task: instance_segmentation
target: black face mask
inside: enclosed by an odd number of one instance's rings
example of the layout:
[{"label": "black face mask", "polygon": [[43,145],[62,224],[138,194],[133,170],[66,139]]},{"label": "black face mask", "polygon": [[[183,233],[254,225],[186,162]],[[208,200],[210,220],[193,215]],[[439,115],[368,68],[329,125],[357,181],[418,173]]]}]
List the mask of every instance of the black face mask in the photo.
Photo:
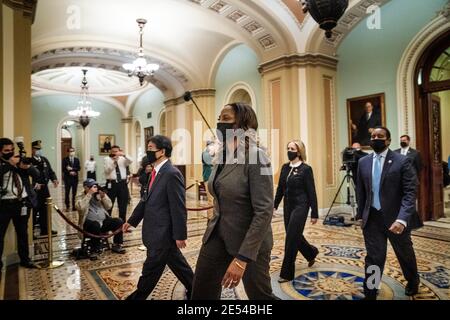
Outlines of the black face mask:
[{"label": "black face mask", "polygon": [[370,145],[375,152],[378,153],[382,152],[386,147],[386,140],[379,139],[375,139],[370,141]]},{"label": "black face mask", "polygon": [[2,152],[2,158],[7,161],[11,159],[14,155],[14,152],[10,152],[10,153],[3,154]]},{"label": "black face mask", "polygon": [[150,164],[152,164],[159,160],[162,157],[156,158],[156,152],[161,151],[159,150],[155,151],[147,151],[147,158]]},{"label": "black face mask", "polygon": [[408,147],[408,143],[406,142],[401,142],[400,144],[402,148],[404,148]]},{"label": "black face mask", "polygon": [[234,129],[234,123],[225,123],[219,122],[218,124],[217,122],[217,127],[216,132],[217,130],[217,135],[221,142],[222,142],[226,141],[227,135],[226,137],[227,131],[227,130],[231,130]]},{"label": "black face mask", "polygon": [[287,152],[289,153],[287,153],[289,161],[293,161],[294,160],[298,157],[298,153],[297,152],[289,151]]}]

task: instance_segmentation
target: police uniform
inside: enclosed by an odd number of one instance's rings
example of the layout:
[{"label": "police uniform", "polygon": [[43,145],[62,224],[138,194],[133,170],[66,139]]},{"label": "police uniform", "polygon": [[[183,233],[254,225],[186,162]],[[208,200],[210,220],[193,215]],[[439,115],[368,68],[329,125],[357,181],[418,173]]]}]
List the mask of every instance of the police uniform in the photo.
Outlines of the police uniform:
[{"label": "police uniform", "polygon": [[[57,179],[55,172],[53,171],[49,162],[47,158],[42,156],[32,156],[32,165],[39,171],[39,175],[35,176],[33,180],[33,184],[39,184],[41,189],[36,190],[38,198],[38,203],[37,208],[33,210],[33,220],[34,224],[38,223],[40,226],[41,235],[47,235],[47,214],[46,201],[50,194],[48,186],[49,181],[56,181]],[[32,148],[34,149],[41,150],[42,146],[40,140],[32,142]]]}]

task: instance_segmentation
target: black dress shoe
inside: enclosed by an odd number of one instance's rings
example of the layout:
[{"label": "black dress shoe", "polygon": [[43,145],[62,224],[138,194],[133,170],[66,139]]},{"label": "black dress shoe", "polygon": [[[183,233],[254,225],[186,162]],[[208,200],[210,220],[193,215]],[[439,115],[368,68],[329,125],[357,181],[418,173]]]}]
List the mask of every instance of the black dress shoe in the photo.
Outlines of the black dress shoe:
[{"label": "black dress shoe", "polygon": [[308,267],[312,267],[315,263],[315,259],[319,253],[319,251],[316,247],[316,253],[313,259],[309,260],[308,263]]},{"label": "black dress shoe", "polygon": [[409,284],[408,284],[405,289],[405,295],[409,296],[413,296],[417,294],[419,290],[419,283],[411,285]]}]

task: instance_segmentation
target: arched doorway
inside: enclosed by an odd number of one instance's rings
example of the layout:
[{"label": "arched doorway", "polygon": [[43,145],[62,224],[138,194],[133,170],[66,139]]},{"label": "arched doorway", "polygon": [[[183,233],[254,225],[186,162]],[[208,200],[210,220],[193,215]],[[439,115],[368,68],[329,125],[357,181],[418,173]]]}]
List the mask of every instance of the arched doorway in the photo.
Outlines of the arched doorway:
[{"label": "arched doorway", "polygon": [[436,39],[424,52],[419,60],[415,72],[415,113],[417,148],[422,156],[423,167],[419,176],[420,180],[419,195],[419,212],[423,220],[437,220],[444,217],[444,207],[450,206],[450,198],[444,189],[443,163],[447,160],[450,155],[450,109],[450,31],[447,31]]}]

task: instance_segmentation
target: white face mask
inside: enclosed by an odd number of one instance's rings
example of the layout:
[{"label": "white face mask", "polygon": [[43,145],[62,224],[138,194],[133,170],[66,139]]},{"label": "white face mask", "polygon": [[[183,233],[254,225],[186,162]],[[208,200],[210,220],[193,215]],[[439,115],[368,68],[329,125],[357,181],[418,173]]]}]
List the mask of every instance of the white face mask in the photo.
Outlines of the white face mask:
[{"label": "white face mask", "polygon": [[37,157],[41,157],[42,155],[42,151],[41,150],[37,150],[35,154]]}]

